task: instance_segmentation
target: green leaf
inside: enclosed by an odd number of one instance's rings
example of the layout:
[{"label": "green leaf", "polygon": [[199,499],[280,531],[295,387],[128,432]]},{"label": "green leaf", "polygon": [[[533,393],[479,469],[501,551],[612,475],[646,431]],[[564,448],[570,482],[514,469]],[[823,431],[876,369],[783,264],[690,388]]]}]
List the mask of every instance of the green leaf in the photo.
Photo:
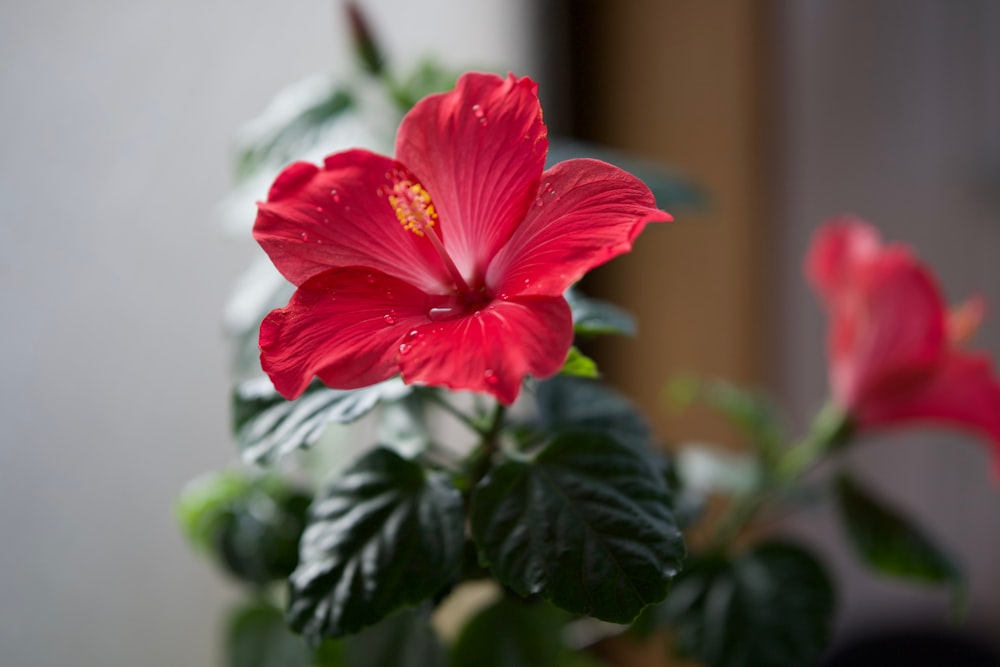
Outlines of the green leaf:
[{"label": "green leaf", "polygon": [[653,458],[651,447],[655,440],[651,427],[630,401],[604,384],[590,379],[561,375],[557,375],[538,383],[535,395],[538,408],[538,430],[545,434],[554,434],[566,431],[591,431],[605,433],[644,456]]},{"label": "green leaf", "polygon": [[730,424],[760,451],[770,456],[776,455],[784,446],[785,438],[780,419],[772,403],[765,395],[722,380],[712,380],[689,376],[679,376],[672,379],[667,388],[667,392],[676,404],[683,406],[696,400],[702,400],[728,420]]},{"label": "green leaf", "polygon": [[685,570],[677,579],[667,600],[659,609],[660,617],[672,626],[675,644],[679,651],[704,663],[708,667],[799,667],[816,664],[829,639],[834,604],[833,589],[825,571],[809,553],[793,545],[773,542],[763,544],[731,561],[719,558],[692,559]]},{"label": "green leaf", "polygon": [[[236,174],[239,180],[247,178],[264,165],[283,165],[295,159],[299,154],[312,147],[328,126],[354,107],[355,102],[351,92],[330,81],[320,86],[317,80],[307,80],[283,92],[281,97],[276,98],[262,119],[277,115],[286,116],[278,123],[267,123],[265,128],[249,132],[238,147]],[[288,108],[297,107],[289,116]]]},{"label": "green leaf", "polygon": [[188,483],[182,491],[176,505],[176,515],[186,537],[193,546],[203,551],[211,551],[214,546],[219,523],[232,504],[248,491],[252,484],[251,478],[234,472],[222,472],[209,474]]},{"label": "green leaf", "polygon": [[566,360],[560,372],[560,374],[595,379],[599,377],[599,373],[597,367],[596,362],[581,352],[576,346],[572,346],[569,351]]},{"label": "green leaf", "polygon": [[557,665],[564,653],[568,652],[561,640],[561,633],[565,615],[546,603],[526,603],[505,595],[496,602],[482,610],[468,622],[454,644],[451,655],[451,667],[523,667],[531,665]]},{"label": "green leaf", "polygon": [[894,508],[886,506],[844,473],[838,479],[835,487],[841,518],[854,549],[866,564],[880,574],[933,584],[951,584],[961,588],[962,576],[954,561],[925,534]]},{"label": "green leaf", "polygon": [[415,103],[428,95],[453,89],[460,73],[456,71],[445,68],[433,60],[424,60],[398,85],[393,88],[392,93],[398,105],[402,111],[408,111]]},{"label": "green leaf", "polygon": [[178,504],[178,512],[187,535],[196,546],[211,553],[229,573],[246,582],[259,585],[287,577],[295,568],[298,558],[298,542],[304,527],[306,511],[312,496],[288,484],[276,476],[251,477],[230,473],[222,473],[198,481],[185,490]]},{"label": "green leaf", "polygon": [[636,326],[634,318],[626,311],[610,303],[584,296],[578,289],[572,287],[563,294],[570,305],[576,334],[583,335],[618,334],[633,337],[636,332]]},{"label": "green leaf", "polygon": [[313,445],[332,423],[346,424],[357,420],[372,410],[379,402],[397,400],[412,391],[397,378],[357,390],[343,390],[331,389],[317,382],[312,384],[296,401],[287,401],[275,392],[268,378],[264,377],[242,383],[235,388],[233,398],[233,424],[239,448],[245,462],[255,464],[269,463],[295,450]]},{"label": "green leaf", "polygon": [[226,664],[230,667],[346,667],[341,644],[334,642],[325,642],[316,650],[309,647],[301,637],[292,633],[286,625],[283,613],[270,603],[260,600],[242,605],[231,614],[227,623],[226,640]]},{"label": "green leaf", "polygon": [[663,165],[637,158],[633,155],[603,146],[578,140],[558,137],[550,137],[547,163],[548,167],[565,160],[577,158],[596,158],[615,165],[631,173],[648,185],[654,195],[658,206],[672,212],[680,208],[695,209],[703,207],[706,203],[707,198],[702,190],[678,173]]},{"label": "green leaf", "polygon": [[404,609],[390,616],[381,622],[344,641],[348,667],[444,667],[447,663],[445,651],[430,625],[423,609]]},{"label": "green leaf", "polygon": [[458,570],[462,560],[464,540],[464,515],[462,497],[445,475],[430,472],[390,450],[381,447],[364,456],[325,491],[311,506],[309,524],[302,538],[299,565],[290,578],[289,623],[313,642],[325,637],[338,637],[377,623],[401,606],[416,604],[440,591]]},{"label": "green leaf", "polygon": [[479,483],[472,496],[471,529],[482,558],[499,581],[522,596],[539,594],[568,611],[620,623],[630,622],[647,605],[663,599],[684,555],[683,542],[670,509],[668,493],[662,476],[646,459],[602,432],[572,432],[559,435],[530,460],[510,460],[498,466]]},{"label": "green leaf", "polygon": [[302,638],[290,632],[286,626],[282,612],[266,602],[257,602],[239,608],[229,619],[226,635],[226,660],[228,667],[310,667],[312,663],[312,651]]}]

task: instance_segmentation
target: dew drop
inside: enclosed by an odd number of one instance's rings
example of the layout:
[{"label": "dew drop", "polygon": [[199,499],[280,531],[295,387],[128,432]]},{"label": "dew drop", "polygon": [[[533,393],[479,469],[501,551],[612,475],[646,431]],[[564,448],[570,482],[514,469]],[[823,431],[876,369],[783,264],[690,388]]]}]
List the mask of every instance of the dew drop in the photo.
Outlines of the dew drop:
[{"label": "dew drop", "polygon": [[405,343],[401,343],[398,349],[401,356],[406,354],[411,351],[412,347],[410,344]]},{"label": "dew drop", "polygon": [[531,281],[530,280],[529,278],[525,278],[523,282],[524,285],[529,285]]},{"label": "dew drop", "polygon": [[475,310],[477,311],[474,311],[473,316],[477,318],[481,317],[481,313],[479,310]]},{"label": "dew drop", "polygon": [[503,301],[508,301],[510,297],[507,293],[505,293],[501,292],[498,296]]},{"label": "dew drop", "polygon": [[369,273],[366,277],[366,280],[368,284],[374,284],[375,280],[375,278],[373,274]]},{"label": "dew drop", "polygon": [[334,202],[339,203],[341,198],[337,190],[335,189],[331,189],[330,193],[334,201]]},{"label": "dew drop", "polygon": [[428,318],[433,321],[439,321],[453,318],[459,313],[459,309],[455,307],[436,307],[430,309],[428,312]]},{"label": "dew drop", "polygon": [[485,111],[479,104],[474,104],[472,108],[474,114],[477,119],[482,126],[486,126],[488,123],[486,116]]},{"label": "dew drop", "polygon": [[316,212],[318,213],[322,213],[324,210],[322,206],[317,205],[315,208]]},{"label": "dew drop", "polygon": [[307,242],[309,239],[307,232],[302,231],[304,232],[301,232],[300,236],[302,240]]},{"label": "dew drop", "polygon": [[396,298],[395,297],[391,290],[387,290],[386,292],[386,296],[387,300],[393,300]]},{"label": "dew drop", "polygon": [[492,369],[486,369],[484,372],[484,378],[486,383],[491,386],[495,386],[499,381]]},{"label": "dew drop", "polygon": [[391,325],[396,323],[396,315],[395,311],[391,311],[383,316],[383,320],[387,323]]}]

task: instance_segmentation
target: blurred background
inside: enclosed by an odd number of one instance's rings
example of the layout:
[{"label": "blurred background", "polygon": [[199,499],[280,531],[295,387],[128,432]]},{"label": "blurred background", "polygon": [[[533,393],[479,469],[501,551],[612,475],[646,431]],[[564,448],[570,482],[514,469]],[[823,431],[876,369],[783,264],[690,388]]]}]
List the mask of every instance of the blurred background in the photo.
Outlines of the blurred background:
[{"label": "blurred background", "polygon": [[[0,5],[0,305],[4,317],[0,420],[0,665],[98,667],[216,665],[220,614],[233,596],[223,579],[185,545],[172,517],[173,501],[186,480],[237,459],[228,432],[229,384],[221,314],[233,281],[259,252],[248,236],[237,240],[223,233],[219,203],[231,188],[232,140],[238,127],[261,111],[277,90],[314,72],[348,72],[352,56],[341,8],[337,2],[218,0],[212,3],[97,0],[87,3],[9,0]],[[825,400],[824,318],[800,276],[801,259],[814,227],[833,214],[852,212],[880,226],[886,238],[907,241],[936,269],[951,300],[978,292],[1000,310],[1000,4],[992,0],[544,0],[479,0],[475,2],[374,0],[362,3],[392,63],[402,66],[428,53],[451,67],[509,70],[539,79],[550,132],[597,141],[674,167],[706,190],[707,205],[678,212],[676,223],[647,231],[633,253],[596,272],[587,288],[634,311],[641,327],[636,341],[608,340],[596,350],[606,375],[644,407],[667,440],[701,439],[733,444],[731,434],[705,413],[671,413],[662,398],[663,383],[676,372],[696,371],[770,389],[788,409],[795,429]],[[985,447],[951,432],[907,432],[873,440],[851,454],[851,465],[874,489],[918,520],[965,565],[971,587],[967,630],[988,638],[1000,635],[1000,489]],[[818,506],[780,526],[819,548],[841,585],[837,639],[843,641],[878,626],[945,626],[948,602],[944,593],[874,579],[853,560],[827,510]],[[977,344],[1000,355],[1000,314],[981,329]]]}]

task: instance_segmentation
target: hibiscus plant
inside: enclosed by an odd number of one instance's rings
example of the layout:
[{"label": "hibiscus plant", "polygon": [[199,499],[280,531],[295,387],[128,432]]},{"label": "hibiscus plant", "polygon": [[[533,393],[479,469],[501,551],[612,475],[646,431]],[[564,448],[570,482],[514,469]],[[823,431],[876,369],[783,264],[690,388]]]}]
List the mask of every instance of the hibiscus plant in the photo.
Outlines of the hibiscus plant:
[{"label": "hibiscus plant", "polygon": [[[806,261],[807,275],[830,314],[831,400],[802,441],[790,443],[769,400],[725,382],[684,379],[671,383],[675,398],[708,401],[739,429],[753,448],[739,456],[693,445],[669,457],[632,403],[600,380],[596,365],[573,345],[577,337],[631,333],[634,323],[621,309],[583,296],[573,285],[589,270],[627,251],[647,224],[672,220],[662,208],[693,201],[693,188],[652,171],[654,192],[633,174],[601,160],[576,156],[553,164],[535,83],[527,78],[478,73],[452,77],[427,64],[403,81],[393,78],[356,8],[350,7],[362,72],[354,82],[314,81],[280,105],[283,110],[245,136],[237,170],[246,192],[266,181],[251,231],[271,262],[244,281],[229,317],[236,357],[232,428],[247,467],[198,479],[183,493],[178,510],[188,537],[246,586],[250,597],[229,618],[226,663],[241,667],[597,665],[605,658],[582,650],[609,636],[628,643],[667,630],[675,650],[712,666],[812,664],[827,646],[835,590],[820,560],[802,546],[747,529],[755,520],[818,489],[837,502],[850,540],[865,563],[881,573],[961,588],[960,568],[930,538],[848,475],[837,471],[818,482],[810,470],[873,430],[927,420],[974,430],[1000,447],[1000,385],[987,357],[960,350],[983,313],[977,300],[949,315],[933,276],[904,246],[882,245],[873,227],[854,219],[837,220],[820,228]],[[703,512],[708,495],[727,498],[722,512]],[[392,151],[377,124],[399,127]],[[260,363],[245,354],[251,337]]]}]

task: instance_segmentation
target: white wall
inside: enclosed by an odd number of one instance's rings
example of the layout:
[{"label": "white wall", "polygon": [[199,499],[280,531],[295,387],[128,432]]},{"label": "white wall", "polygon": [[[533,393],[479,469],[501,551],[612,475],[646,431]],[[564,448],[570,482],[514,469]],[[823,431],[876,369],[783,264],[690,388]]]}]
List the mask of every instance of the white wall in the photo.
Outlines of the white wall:
[{"label": "white wall", "polygon": [[[336,2],[237,0],[90,1],[17,0],[0,3],[0,310],[3,314],[0,411],[0,664],[12,667],[198,666],[216,664],[217,619],[231,593],[213,571],[185,547],[172,520],[172,502],[185,481],[204,471],[228,465],[236,458],[227,430],[228,389],[220,317],[230,284],[258,250],[221,235],[213,211],[229,185],[230,139],[238,125],[256,114],[279,88],[317,70],[346,70],[348,51]],[[447,62],[528,71],[531,59],[526,2],[494,0],[471,2],[371,0],[369,11],[395,62],[406,63],[425,51],[439,53]]]},{"label": "white wall", "polygon": [[[782,115],[772,119],[781,143],[782,178],[775,195],[783,210],[775,296],[783,304],[782,335],[776,343],[784,356],[783,393],[802,417],[824,400],[826,384],[823,354],[824,318],[801,277],[801,261],[814,227],[829,216],[844,212],[856,213],[880,227],[886,239],[908,242],[939,273],[948,297],[956,302],[977,291],[986,297],[992,310],[975,343],[1000,357],[1000,29],[1000,4],[992,0],[943,1],[933,0],[789,0],[781,3],[783,42],[780,47],[783,86]],[[971,625],[996,638],[1000,627],[1000,483],[988,468],[993,458],[984,444],[951,431],[919,432],[915,430],[870,439],[849,457],[855,470],[877,491],[915,517],[965,564],[971,582]],[[831,512],[821,511],[800,516],[795,528],[819,544],[843,581],[840,630],[847,634],[867,627],[911,621],[945,622],[946,596],[933,590],[895,584],[869,577],[848,552]]]}]

